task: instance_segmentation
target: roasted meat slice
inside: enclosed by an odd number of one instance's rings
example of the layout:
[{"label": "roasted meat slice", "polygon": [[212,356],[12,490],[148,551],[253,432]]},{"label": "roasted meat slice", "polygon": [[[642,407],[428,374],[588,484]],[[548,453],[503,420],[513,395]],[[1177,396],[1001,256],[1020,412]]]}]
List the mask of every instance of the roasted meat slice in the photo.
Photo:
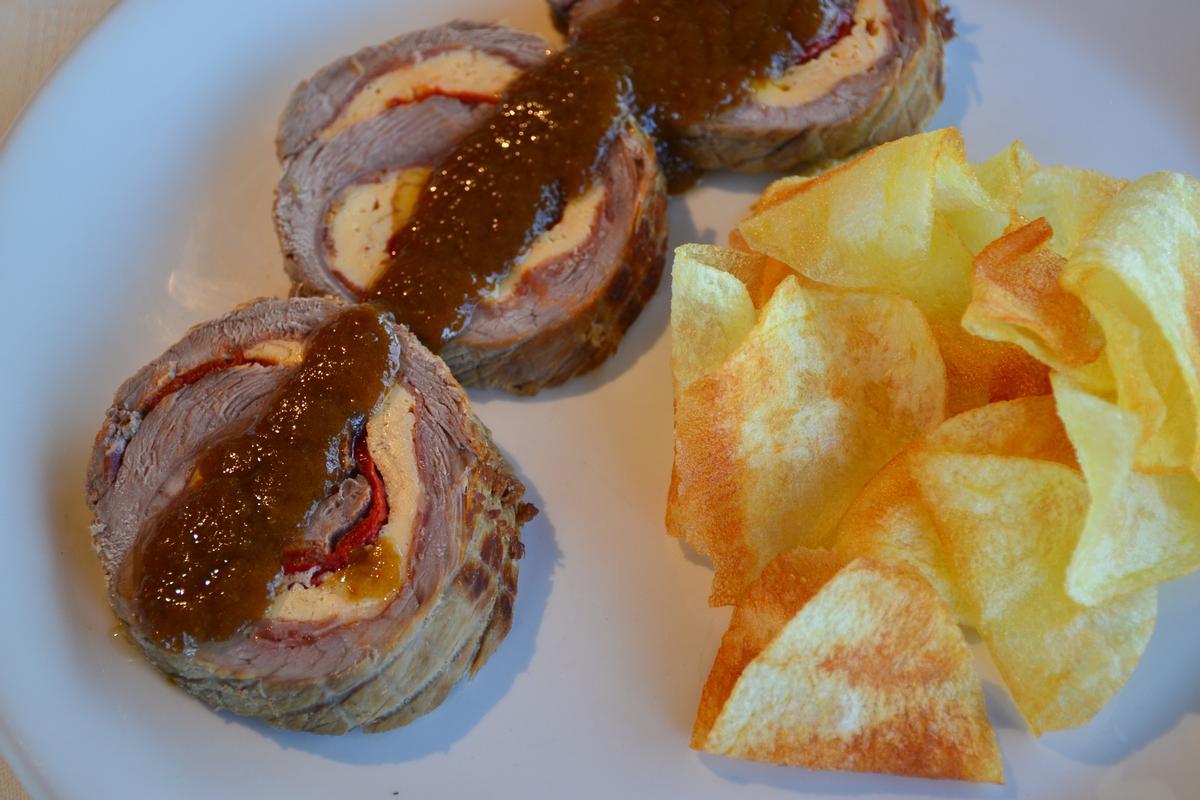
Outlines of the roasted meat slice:
[{"label": "roasted meat slice", "polygon": [[[540,39],[500,27],[456,23],[404,36],[328,66],[298,89],[281,121],[279,142],[285,170],[277,189],[275,220],[287,268],[297,294],[327,294],[353,300],[362,296],[390,264],[389,241],[408,222],[432,168],[469,131],[480,125],[492,108],[489,100],[522,68],[533,64],[547,52]],[[480,300],[468,325],[440,353],[462,383],[529,394],[593,368],[610,356],[659,283],[666,246],[666,190],[650,139],[630,120],[610,147],[590,189],[568,203],[560,219],[529,246],[508,278]],[[363,63],[371,63],[371,79],[351,79]],[[311,108],[326,109],[311,123]],[[504,55],[505,43],[515,52]]]},{"label": "roasted meat slice", "polygon": [[359,437],[340,452],[339,480],[311,511],[296,545],[280,553],[277,581],[265,614],[230,637],[179,648],[165,646],[149,631],[125,567],[152,520],[194,479],[198,454],[227,431],[244,429],[260,416],[291,370],[296,370],[315,331],[333,319],[345,305],[333,299],[260,300],[198,327],[119,387],[98,436],[87,476],[87,500],[94,514],[93,541],[105,571],[113,610],[149,659],[179,685],[215,707],[262,718],[276,726],[336,734],[359,726],[372,732],[402,725],[437,706],[464,673],[474,673],[488,658],[510,628],[522,546],[518,529],[534,509],[521,501],[524,489],[470,408],[466,396],[442,363],[400,326],[389,325],[399,359],[398,380],[390,386]]},{"label": "roasted meat slice", "polygon": [[[702,169],[727,169],[744,172],[791,171],[845,158],[860,150],[922,130],[933,117],[943,97],[943,46],[951,27],[938,0],[857,0],[850,30],[822,53],[752,87],[748,98],[709,119],[671,132],[681,155]],[[573,30],[591,16],[612,8],[619,0],[550,0],[551,11],[560,27]]]},{"label": "roasted meat slice", "polygon": [[466,106],[494,103],[511,79],[524,70],[542,62],[548,53],[546,43],[538,36],[502,26],[459,20],[440,26],[408,33],[377,46],[367,47],[331,63],[295,88],[282,115],[276,143],[277,154],[282,161],[292,157],[316,140],[327,140],[356,124],[373,119],[391,107],[419,103],[436,95],[453,99]]}]

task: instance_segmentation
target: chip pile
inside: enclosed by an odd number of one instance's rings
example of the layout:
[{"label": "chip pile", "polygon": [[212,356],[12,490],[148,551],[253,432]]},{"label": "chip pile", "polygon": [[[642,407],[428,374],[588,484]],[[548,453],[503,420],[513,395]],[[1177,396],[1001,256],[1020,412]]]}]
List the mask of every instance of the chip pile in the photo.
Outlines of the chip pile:
[{"label": "chip pile", "polygon": [[1155,627],[1158,583],[1192,572],[1200,559],[1200,181],[1163,172],[1131,183],[1080,169],[1040,166],[1019,142],[980,166],[968,164],[959,132],[947,129],[892,142],[817,178],[786,178],[770,186],[732,235],[732,248],[685,244],[675,252],[671,317],[676,455],[667,510],[667,529],[713,560],[712,604],[736,606],[701,699],[691,744],[709,752],[782,764],[1002,783],[1002,763],[962,627],[977,631],[1034,734],[1082,726],[1130,677]]}]

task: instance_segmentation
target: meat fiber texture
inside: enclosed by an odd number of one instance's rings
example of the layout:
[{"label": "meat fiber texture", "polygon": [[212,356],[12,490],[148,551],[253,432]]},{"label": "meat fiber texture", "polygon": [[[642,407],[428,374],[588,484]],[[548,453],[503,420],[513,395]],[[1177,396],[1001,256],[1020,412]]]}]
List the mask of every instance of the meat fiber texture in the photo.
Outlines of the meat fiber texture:
[{"label": "meat fiber texture", "polygon": [[[464,674],[478,671],[510,629],[522,546],[518,529],[532,508],[520,502],[524,489],[468,405],[467,397],[443,364],[402,328],[393,327],[400,351],[400,382],[416,400],[413,442],[421,491],[402,584],[393,598],[371,615],[345,623],[260,620],[227,641],[202,643],[193,653],[168,652],[151,639],[116,580],[147,519],[181,490],[199,452],[220,433],[259,415],[291,367],[286,364],[236,363],[236,356],[266,341],[302,341],[343,307],[331,299],[260,300],[198,327],[119,387],[98,436],[87,477],[88,502],[94,514],[93,540],[107,577],[113,610],[149,659],[177,684],[214,707],[261,718],[276,726],[333,734],[359,727],[371,732],[401,726],[436,707]],[[360,482],[350,476],[312,516],[309,533],[318,537],[349,526],[364,508]],[[232,362],[164,395],[178,376],[217,360]]]},{"label": "meat fiber texture", "polygon": [[[867,61],[837,58],[830,50],[817,59],[829,59],[837,77],[828,91],[795,104],[765,104],[753,96],[707,120],[674,132],[682,154],[703,169],[727,169],[742,172],[810,171],[842,160],[864,149],[923,130],[935,113],[943,98],[943,45],[950,29],[938,0],[882,0],[872,3],[859,0],[853,35],[866,35],[878,30],[884,42]],[[617,0],[548,0],[557,23],[568,31],[588,17],[611,7]]]},{"label": "meat fiber texture", "polygon": [[[519,279],[501,295],[482,297],[464,331],[448,342],[441,355],[463,384],[529,395],[592,369],[610,357],[660,283],[667,239],[666,188],[650,138],[631,121],[612,146],[597,176],[604,190],[595,218],[574,247],[536,264],[523,264]],[[391,170],[432,165],[486,118],[493,106],[438,96],[400,105],[321,140],[318,134],[354,96],[370,76],[413,60],[417,51],[436,41],[438,47],[490,48],[524,70],[546,57],[545,43],[536,37],[497,26],[455,23],[407,35],[333,63],[297,89],[281,120],[279,140],[285,171],[278,184],[275,214],[276,226],[294,294],[355,298],[355,290],[340,279],[330,261],[327,244],[329,209],[346,188]]]}]

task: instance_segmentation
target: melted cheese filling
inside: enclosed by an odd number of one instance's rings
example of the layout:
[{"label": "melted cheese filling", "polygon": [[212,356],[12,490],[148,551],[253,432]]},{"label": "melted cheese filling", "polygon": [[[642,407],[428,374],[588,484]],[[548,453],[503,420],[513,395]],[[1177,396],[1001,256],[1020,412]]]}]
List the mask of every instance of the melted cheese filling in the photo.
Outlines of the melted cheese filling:
[{"label": "melted cheese filling", "polygon": [[361,89],[334,120],[321,133],[322,139],[329,139],[353,125],[376,116],[394,105],[412,102],[434,94],[498,97],[520,70],[500,57],[468,49],[460,49],[437,54],[414,62],[378,76]]},{"label": "melted cheese filling", "polygon": [[[407,223],[413,212],[421,189],[430,174],[430,168],[414,167],[388,173],[376,182],[353,184],[332,204],[326,218],[329,264],[352,289],[361,290],[370,286],[389,265],[388,244],[393,234]],[[584,242],[591,234],[597,222],[605,192],[604,184],[598,181],[587,192],[568,203],[559,222],[536,239],[519,259],[514,269],[488,295],[494,298],[502,297],[515,287],[524,273],[538,265],[570,252]]]},{"label": "melted cheese filling", "polygon": [[281,587],[267,611],[266,618],[279,621],[343,623],[376,614],[394,597],[401,587],[406,568],[421,491],[418,476],[413,438],[415,398],[398,383],[388,391],[380,409],[367,424],[367,446],[384,482],[388,504],[388,516],[375,547],[390,547],[398,558],[389,560],[398,564],[394,588],[383,596],[358,596],[353,581],[339,579],[339,573],[333,573],[318,585],[306,587],[298,583]]},{"label": "melted cheese filling", "polygon": [[783,75],[769,80],[754,90],[754,101],[764,106],[799,106],[813,101],[829,93],[843,78],[865,71],[885,54],[889,46],[888,31],[891,25],[891,18],[885,0],[859,0],[855,13],[853,26],[850,32],[816,58],[787,70]]},{"label": "melted cheese filling", "polygon": [[351,185],[332,205],[326,217],[329,262],[353,289],[362,289],[372,284],[386,268],[388,263],[388,244],[393,234],[405,225],[413,213],[420,191],[432,171],[427,167],[413,167],[388,173],[378,181]]},{"label": "melted cheese filling", "polygon": [[261,342],[245,350],[242,355],[249,360],[261,361],[293,367],[298,366],[302,361],[305,350],[304,342],[288,339],[275,339]]}]

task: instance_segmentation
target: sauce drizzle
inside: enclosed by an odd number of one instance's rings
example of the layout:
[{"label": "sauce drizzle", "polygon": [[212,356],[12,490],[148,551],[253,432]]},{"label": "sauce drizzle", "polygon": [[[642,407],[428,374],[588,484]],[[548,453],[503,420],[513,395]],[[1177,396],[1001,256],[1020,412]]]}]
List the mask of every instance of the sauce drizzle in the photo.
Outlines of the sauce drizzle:
[{"label": "sauce drizzle", "polygon": [[125,564],[121,584],[157,642],[168,649],[185,650],[199,642],[229,638],[246,624],[262,618],[281,574],[280,553],[302,534],[301,526],[314,505],[328,493],[342,469],[339,454],[346,440],[353,441],[397,374],[393,338],[376,309],[354,305],[314,334],[302,362],[286,379],[263,416],[245,431],[216,441],[200,454],[187,488],[150,521]]},{"label": "sauce drizzle", "polygon": [[506,277],[533,241],[559,220],[567,203],[589,188],[613,138],[626,126],[638,124],[655,138],[660,162],[674,191],[686,188],[698,174],[677,145],[687,129],[740,101],[754,82],[817,55],[851,30],[855,0],[622,0],[615,7],[587,16],[565,49],[513,81],[487,125],[465,137],[433,172],[407,225],[390,240],[390,265],[364,296],[388,308],[435,353],[467,325],[480,296]]},{"label": "sauce drizzle", "polygon": [[[579,26],[567,48],[513,81],[487,125],[466,137],[431,174],[408,225],[392,237],[390,266],[362,298],[371,304],[350,307],[314,334],[301,364],[288,377],[262,417],[244,431],[218,440],[201,453],[188,487],[148,523],[122,570],[120,588],[163,648],[186,651],[201,642],[226,639],[263,616],[292,552],[297,566],[302,523],[342,472],[338,452],[358,440],[366,421],[396,377],[395,341],[383,318],[391,312],[435,352],[467,324],[480,295],[504,279],[532,242],[560,219],[566,204],[592,186],[612,140],[633,124],[654,136],[660,163],[675,190],[685,188],[697,175],[678,145],[689,128],[740,101],[754,82],[821,53],[849,31],[855,0],[623,0],[609,10],[591,15]],[[339,572],[337,580],[361,582],[364,595],[385,593],[399,569],[398,557],[386,541],[369,548],[370,528],[378,531],[377,507],[363,531],[321,566]],[[373,470],[368,454],[358,453],[360,468]]]}]

